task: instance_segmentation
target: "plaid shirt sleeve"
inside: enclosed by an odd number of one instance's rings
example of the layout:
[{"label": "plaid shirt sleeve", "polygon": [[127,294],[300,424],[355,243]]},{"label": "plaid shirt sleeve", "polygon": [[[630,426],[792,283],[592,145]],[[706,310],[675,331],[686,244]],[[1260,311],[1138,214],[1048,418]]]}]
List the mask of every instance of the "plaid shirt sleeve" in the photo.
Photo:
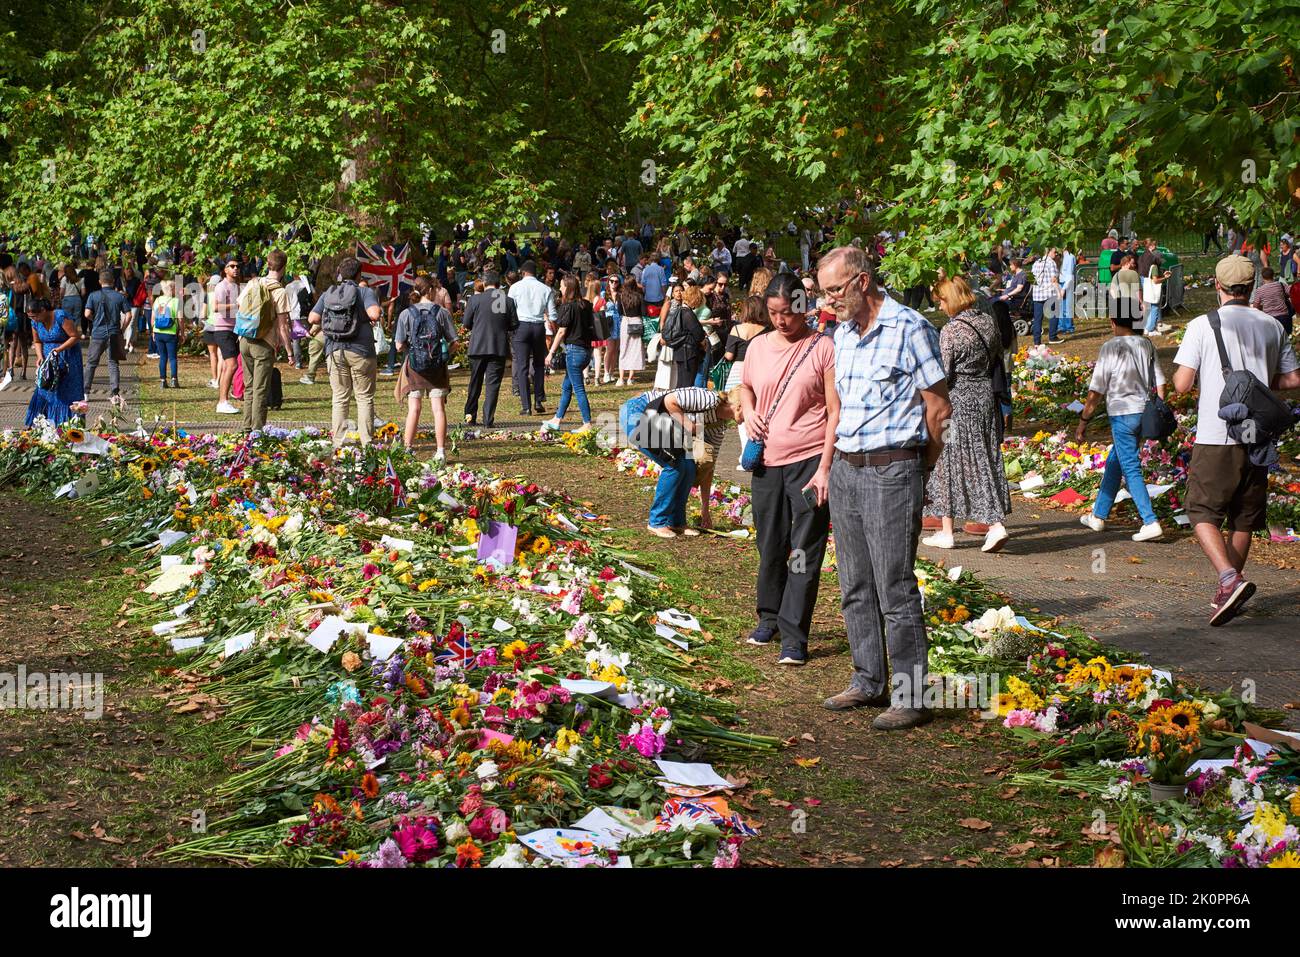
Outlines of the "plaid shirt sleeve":
[{"label": "plaid shirt sleeve", "polygon": [[918,389],[929,389],[941,381],[945,381],[947,375],[941,355],[939,331],[927,320],[913,325],[910,337],[910,354],[915,358],[915,367],[913,371],[913,380]]}]

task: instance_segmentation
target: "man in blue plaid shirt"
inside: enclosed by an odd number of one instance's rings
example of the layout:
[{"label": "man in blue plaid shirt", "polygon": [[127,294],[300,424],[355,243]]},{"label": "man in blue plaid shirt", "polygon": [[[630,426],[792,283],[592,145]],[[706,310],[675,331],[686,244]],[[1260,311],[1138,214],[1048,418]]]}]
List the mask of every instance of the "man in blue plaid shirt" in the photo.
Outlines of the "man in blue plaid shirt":
[{"label": "man in blue plaid shirt", "polygon": [[873,265],[862,249],[848,245],[828,252],[819,264],[818,281],[838,322],[835,337],[835,385],[841,403],[829,491],[845,619],[854,673],[849,688],[823,702],[828,710],[890,705],[872,723],[877,730],[900,730],[926,723],[932,715],[922,705],[926,682],[927,640],[921,597],[914,571],[927,477],[942,450],[942,433],[951,412],[937,330],[923,316],[888,297],[876,283]]}]

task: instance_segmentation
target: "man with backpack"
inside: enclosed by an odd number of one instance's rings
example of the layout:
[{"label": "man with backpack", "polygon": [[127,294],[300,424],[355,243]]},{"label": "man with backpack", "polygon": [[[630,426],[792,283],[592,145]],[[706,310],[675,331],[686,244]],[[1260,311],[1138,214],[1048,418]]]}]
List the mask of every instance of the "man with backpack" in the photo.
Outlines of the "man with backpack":
[{"label": "man with backpack", "polygon": [[275,362],[278,343],[288,341],[289,296],[283,285],[283,276],[288,257],[281,250],[272,250],[267,259],[267,276],[249,282],[240,297],[237,330],[240,334],[239,347],[244,369],[245,389],[242,426],[245,433],[261,429],[265,424],[272,393],[283,391],[274,388],[274,380],[278,378]]},{"label": "man with backpack", "polygon": [[482,423],[484,427],[493,428],[498,395],[511,345],[511,339],[519,324],[515,303],[499,285],[499,275],[490,269],[483,275],[484,291],[471,296],[465,307],[462,325],[470,334],[468,350],[471,366],[471,375],[464,412],[466,424],[476,424],[480,394],[483,394]]},{"label": "man with backpack", "polygon": [[[1209,625],[1225,625],[1257,589],[1243,574],[1253,532],[1267,528],[1268,463],[1276,457],[1275,443],[1294,421],[1288,408],[1269,389],[1300,389],[1300,363],[1280,324],[1272,317],[1247,305],[1255,279],[1254,265],[1241,255],[1229,255],[1218,262],[1215,273],[1219,308],[1191,320],[1175,358],[1174,389],[1184,394],[1199,383],[1197,425],[1187,484],[1186,509],[1198,542],[1219,576]],[[1227,538],[1221,531],[1227,522]]]},{"label": "man with backpack", "polygon": [[112,288],[113,278],[111,270],[106,268],[97,275],[100,285],[85,301],[84,316],[91,328],[89,353],[86,365],[85,388],[88,397],[92,387],[99,362],[106,354],[108,358],[111,401],[114,406],[122,405],[119,387],[119,361],[126,356],[123,335],[131,321],[131,311],[126,299],[121,293]]},{"label": "man with backpack", "polygon": [[361,263],[354,256],[342,259],[337,271],[338,281],[323,292],[308,316],[310,324],[321,329],[332,394],[332,430],[335,447],[340,446],[344,439],[348,408],[355,395],[357,411],[356,425],[362,446],[370,444],[374,420],[374,397],[377,363],[372,323],[381,317],[381,308],[372,289],[358,285],[357,278],[361,271]]}]

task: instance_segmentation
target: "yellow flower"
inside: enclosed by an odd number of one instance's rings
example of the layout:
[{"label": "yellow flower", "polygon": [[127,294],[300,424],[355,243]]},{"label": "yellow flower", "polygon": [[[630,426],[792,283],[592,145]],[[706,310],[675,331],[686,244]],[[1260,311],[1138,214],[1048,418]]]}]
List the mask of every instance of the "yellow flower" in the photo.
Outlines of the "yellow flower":
[{"label": "yellow flower", "polygon": [[531,551],[535,554],[540,555],[544,555],[551,551],[552,545],[550,539],[543,535],[536,538],[531,547]]},{"label": "yellow flower", "polygon": [[522,640],[516,640],[502,648],[502,657],[508,661],[513,661],[516,656],[527,649],[527,643]]},{"label": "yellow flower", "polygon": [[625,602],[621,599],[617,599],[617,598],[608,603],[606,610],[609,614],[616,615],[622,612],[625,607]]},{"label": "yellow flower", "polygon": [[423,593],[439,585],[439,581],[435,578],[431,579],[428,579],[420,583],[417,587],[418,592]]},{"label": "yellow flower", "polygon": [[1290,811],[1293,816],[1300,817],[1300,790],[1298,790],[1292,794],[1289,800],[1289,805]]},{"label": "yellow flower", "polygon": [[360,860],[360,854],[354,850],[347,850],[341,854],[338,863],[342,865],[347,865],[353,862]]},{"label": "yellow flower", "polygon": [[1280,809],[1268,802],[1260,802],[1251,823],[1254,828],[1265,836],[1270,844],[1280,841],[1287,825],[1286,816]]},{"label": "yellow flower", "polygon": [[478,524],[476,520],[471,518],[465,520],[462,527],[467,541],[472,544],[476,542],[480,536],[480,532]]},{"label": "yellow flower", "polygon": [[558,732],[554,746],[556,750],[566,753],[575,745],[581,745],[581,735],[577,732],[568,728],[563,728]]},{"label": "yellow flower", "polygon": [[1273,858],[1266,866],[1269,868],[1300,868],[1300,855],[1293,850],[1289,850],[1284,853]]}]

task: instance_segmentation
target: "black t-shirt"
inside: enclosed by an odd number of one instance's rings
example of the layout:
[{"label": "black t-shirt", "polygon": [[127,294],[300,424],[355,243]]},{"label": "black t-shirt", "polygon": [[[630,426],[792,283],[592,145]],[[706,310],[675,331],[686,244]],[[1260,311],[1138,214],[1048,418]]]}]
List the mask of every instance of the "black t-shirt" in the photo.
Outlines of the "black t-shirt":
[{"label": "black t-shirt", "polygon": [[591,303],[585,299],[579,299],[575,301],[560,304],[557,311],[557,327],[564,330],[564,344],[590,347],[595,338],[594,321]]},{"label": "black t-shirt", "polygon": [[101,288],[98,272],[92,269],[87,268],[81,270],[78,275],[81,281],[83,290],[86,297]]}]

